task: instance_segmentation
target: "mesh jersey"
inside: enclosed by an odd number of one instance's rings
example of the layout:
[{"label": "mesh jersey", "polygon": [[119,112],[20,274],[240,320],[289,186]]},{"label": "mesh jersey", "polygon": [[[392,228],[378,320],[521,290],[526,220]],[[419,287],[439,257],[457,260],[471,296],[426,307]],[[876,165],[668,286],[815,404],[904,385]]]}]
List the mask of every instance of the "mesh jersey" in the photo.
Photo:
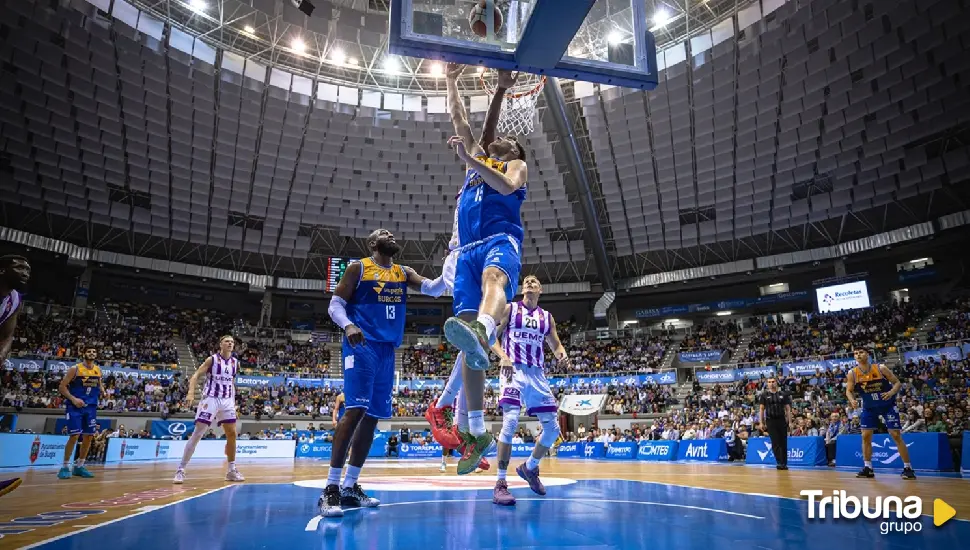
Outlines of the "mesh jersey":
[{"label": "mesh jersey", "polygon": [[[521,207],[527,196],[527,191],[525,186],[508,195],[503,195],[489,186],[477,171],[469,169],[466,173],[465,182],[459,194],[454,227],[458,236],[459,245],[463,246],[497,235],[508,235],[521,243],[524,237],[524,230],[521,218]],[[490,167],[505,174],[508,163],[477,154],[476,158],[484,162]]]},{"label": "mesh jersey", "polygon": [[235,397],[235,378],[238,372],[238,360],[234,354],[227,359],[218,353],[212,356],[212,363],[209,370],[207,380],[203,390],[203,396],[224,399],[231,399]]},{"label": "mesh jersey", "polygon": [[542,367],[544,363],[544,342],[551,329],[550,314],[538,306],[530,311],[523,302],[515,302],[510,305],[510,315],[507,327],[503,335],[503,349],[514,364],[532,367]]},{"label": "mesh jersey", "polygon": [[893,385],[884,375],[881,371],[878,365],[870,365],[869,371],[864,374],[858,366],[853,369],[855,376],[855,386],[861,395],[863,408],[867,409],[872,408],[880,408],[890,406],[895,403],[895,395],[888,400],[882,399],[882,394],[891,390]]},{"label": "mesh jersey", "polygon": [[361,259],[361,275],[347,308],[348,317],[353,324],[360,328],[367,340],[375,342],[392,343],[396,346],[400,346],[403,340],[407,298],[407,274],[402,266],[395,264],[386,267],[378,264],[371,257]]},{"label": "mesh jersey", "polygon": [[[71,395],[80,399],[87,405],[97,405],[99,400],[102,374],[99,365],[93,365],[89,368],[83,363],[76,364],[76,372],[75,376],[68,385],[69,391]],[[67,402],[67,408],[71,409],[75,408],[69,399]]]}]

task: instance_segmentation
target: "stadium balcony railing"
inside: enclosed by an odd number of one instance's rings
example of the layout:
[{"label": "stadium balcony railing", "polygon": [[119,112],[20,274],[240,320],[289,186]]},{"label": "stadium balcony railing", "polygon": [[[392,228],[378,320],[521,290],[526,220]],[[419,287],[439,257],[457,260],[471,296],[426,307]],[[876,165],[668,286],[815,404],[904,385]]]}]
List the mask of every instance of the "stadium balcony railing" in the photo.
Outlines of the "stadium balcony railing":
[{"label": "stadium balcony railing", "polygon": [[[25,353],[26,354],[11,355],[3,367],[16,369],[20,361],[45,362],[44,370],[56,370],[61,371],[82,361],[81,357],[58,357],[47,354]],[[102,359],[95,361],[98,366],[116,369],[122,369],[122,375],[126,369],[133,372],[140,371],[179,371],[179,365],[172,363],[151,363],[147,362],[106,360]],[[41,370],[32,367],[31,371]],[[66,365],[61,367],[59,363]]]}]

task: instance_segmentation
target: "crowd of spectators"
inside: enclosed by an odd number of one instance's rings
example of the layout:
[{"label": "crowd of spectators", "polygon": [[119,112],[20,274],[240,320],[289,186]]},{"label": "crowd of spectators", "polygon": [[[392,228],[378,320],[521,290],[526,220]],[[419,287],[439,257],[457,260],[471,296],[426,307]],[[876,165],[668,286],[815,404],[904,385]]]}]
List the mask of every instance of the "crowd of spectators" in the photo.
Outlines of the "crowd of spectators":
[{"label": "crowd of spectators", "polygon": [[956,341],[970,339],[970,299],[964,298],[956,301],[953,305],[953,309],[937,317],[935,326],[928,331],[927,338],[927,343],[939,344]]},{"label": "crowd of spectators", "polygon": [[736,320],[721,320],[716,318],[707,320],[684,338],[681,343],[680,351],[685,352],[713,351],[733,349],[737,345],[741,329]]},{"label": "crowd of spectators", "polygon": [[156,306],[122,303],[110,303],[75,315],[70,309],[53,309],[49,312],[33,311],[20,317],[17,331],[13,339],[11,351],[13,357],[49,358],[54,359],[79,357],[82,345],[98,346],[101,359],[106,362],[125,364],[177,364],[178,356],[173,339],[180,325],[178,315]]},{"label": "crowd of spectators", "polygon": [[[187,381],[177,375],[171,380],[160,380],[111,372],[104,375],[103,380],[104,390],[99,401],[98,408],[105,411],[154,412],[166,417],[170,414],[185,411],[184,402],[187,389]],[[35,408],[62,409],[65,405],[64,398],[59,394],[58,387],[63,374],[59,372],[45,371],[27,372],[29,371],[4,368],[0,370],[0,406],[19,408]]]}]

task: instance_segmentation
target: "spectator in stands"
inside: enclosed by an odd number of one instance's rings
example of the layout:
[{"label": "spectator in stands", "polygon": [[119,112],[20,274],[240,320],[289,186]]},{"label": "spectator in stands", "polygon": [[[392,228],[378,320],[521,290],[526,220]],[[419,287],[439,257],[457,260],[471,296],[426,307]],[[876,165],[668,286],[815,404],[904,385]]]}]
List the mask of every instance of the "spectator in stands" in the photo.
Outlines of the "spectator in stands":
[{"label": "spectator in stands", "polygon": [[398,442],[398,436],[392,433],[388,439],[387,448],[387,457],[399,457]]}]

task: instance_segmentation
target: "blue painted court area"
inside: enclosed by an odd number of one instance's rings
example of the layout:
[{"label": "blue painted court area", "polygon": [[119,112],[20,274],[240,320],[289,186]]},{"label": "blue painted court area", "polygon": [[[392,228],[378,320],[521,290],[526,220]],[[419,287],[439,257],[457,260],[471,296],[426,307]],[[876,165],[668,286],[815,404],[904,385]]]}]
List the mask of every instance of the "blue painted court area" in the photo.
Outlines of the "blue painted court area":
[{"label": "blue painted court area", "polygon": [[[923,517],[921,533],[880,535],[878,523],[863,521],[808,521],[806,501],[621,480],[589,480],[549,487],[547,497],[538,497],[525,488],[512,490],[520,502],[513,508],[501,508],[491,504],[491,490],[463,490],[453,481],[444,481],[440,489],[426,490],[433,478],[416,477],[398,483],[387,477],[376,483],[387,489],[373,491],[384,502],[379,509],[349,510],[341,520],[315,517],[318,489],[287,484],[253,484],[237,485],[51,542],[41,548],[94,549],[109,546],[149,550],[238,548],[403,549],[593,549],[673,548],[685,550],[740,549],[770,549],[827,550],[862,547],[873,549],[960,548],[970,539],[970,523],[954,520],[937,529],[928,515]],[[479,487],[492,479],[475,478]]]}]

